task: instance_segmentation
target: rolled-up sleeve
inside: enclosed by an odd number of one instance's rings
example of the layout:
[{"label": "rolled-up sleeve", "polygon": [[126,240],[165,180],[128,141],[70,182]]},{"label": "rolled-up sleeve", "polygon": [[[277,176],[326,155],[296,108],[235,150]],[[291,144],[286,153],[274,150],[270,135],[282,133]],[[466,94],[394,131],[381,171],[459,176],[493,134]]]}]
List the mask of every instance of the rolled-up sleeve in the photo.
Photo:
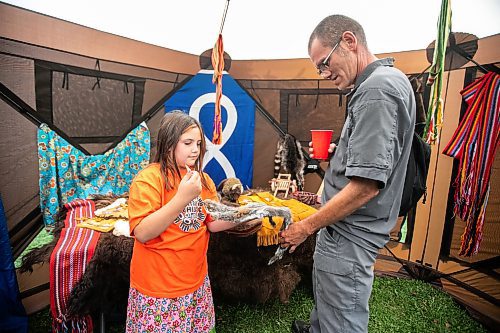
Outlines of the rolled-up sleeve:
[{"label": "rolled-up sleeve", "polygon": [[376,180],[379,184],[379,188],[384,188],[391,174],[394,164],[394,153],[397,130],[397,105],[391,101],[382,98],[369,100],[356,109],[352,111],[352,119],[349,130],[349,136],[347,150],[346,177],[361,177]]}]

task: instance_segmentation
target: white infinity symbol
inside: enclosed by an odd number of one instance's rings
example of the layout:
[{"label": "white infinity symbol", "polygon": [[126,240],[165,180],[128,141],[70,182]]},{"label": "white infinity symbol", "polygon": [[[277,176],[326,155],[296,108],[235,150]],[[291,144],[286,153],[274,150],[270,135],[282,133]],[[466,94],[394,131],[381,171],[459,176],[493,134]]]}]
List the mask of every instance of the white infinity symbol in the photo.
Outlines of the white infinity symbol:
[{"label": "white infinity symbol", "polygon": [[[229,139],[234,131],[237,123],[238,117],[235,105],[233,103],[226,95],[222,95],[221,100],[221,105],[226,109],[227,115],[227,121],[222,133],[223,144],[220,145],[214,144],[205,136],[207,147],[207,151],[204,158],[203,168],[214,158],[220,164],[226,175],[226,178],[236,177],[234,169],[228,159],[220,150]],[[202,108],[205,104],[211,103],[215,103],[216,95],[215,93],[209,93],[202,95],[195,100],[191,106],[188,114],[199,121],[199,115]]]}]

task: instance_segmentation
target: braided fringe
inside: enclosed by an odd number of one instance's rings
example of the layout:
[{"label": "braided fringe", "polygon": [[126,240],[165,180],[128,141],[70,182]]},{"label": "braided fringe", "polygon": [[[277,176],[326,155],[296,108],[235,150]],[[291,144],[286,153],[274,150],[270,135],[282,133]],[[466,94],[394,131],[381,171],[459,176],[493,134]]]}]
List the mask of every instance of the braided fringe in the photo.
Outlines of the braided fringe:
[{"label": "braided fringe", "polygon": [[486,208],[488,201],[490,189],[490,179],[492,167],[500,138],[500,75],[490,72],[465,88],[461,93],[468,106],[465,114],[448,144],[442,152],[460,160],[460,166],[456,178],[453,183],[455,189],[454,198],[454,213],[467,223],[461,238],[460,256],[471,256],[477,254],[483,235],[483,228]]},{"label": "braided fringe", "polygon": [[84,316],[86,317],[74,318],[68,319],[64,317],[52,320],[52,333],[91,333],[93,330],[93,326],[89,320],[90,316]]},{"label": "braided fringe", "polygon": [[279,242],[279,234],[275,233],[277,234],[259,235],[258,233],[257,240],[257,246],[266,246],[277,245]]}]

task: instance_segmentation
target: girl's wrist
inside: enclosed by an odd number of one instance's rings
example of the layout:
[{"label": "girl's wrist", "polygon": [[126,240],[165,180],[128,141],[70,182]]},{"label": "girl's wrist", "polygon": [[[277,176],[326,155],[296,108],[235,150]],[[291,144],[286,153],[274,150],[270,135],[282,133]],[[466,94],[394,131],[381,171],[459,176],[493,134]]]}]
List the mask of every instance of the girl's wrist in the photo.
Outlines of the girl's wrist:
[{"label": "girl's wrist", "polygon": [[178,193],[176,193],[170,202],[171,202],[176,206],[182,211],[184,208],[192,200],[186,200],[186,198]]}]

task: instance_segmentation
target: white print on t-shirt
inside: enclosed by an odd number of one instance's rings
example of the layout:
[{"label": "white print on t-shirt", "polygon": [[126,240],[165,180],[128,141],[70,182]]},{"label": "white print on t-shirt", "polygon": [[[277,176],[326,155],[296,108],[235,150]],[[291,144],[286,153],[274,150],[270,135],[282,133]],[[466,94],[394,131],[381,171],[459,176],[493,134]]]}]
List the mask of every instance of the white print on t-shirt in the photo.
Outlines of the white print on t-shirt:
[{"label": "white print on t-shirt", "polygon": [[202,211],[203,203],[200,197],[198,197],[191,201],[178,216],[174,222],[176,224],[180,227],[179,228],[185,232],[195,231],[199,229],[206,217],[206,214]]}]

